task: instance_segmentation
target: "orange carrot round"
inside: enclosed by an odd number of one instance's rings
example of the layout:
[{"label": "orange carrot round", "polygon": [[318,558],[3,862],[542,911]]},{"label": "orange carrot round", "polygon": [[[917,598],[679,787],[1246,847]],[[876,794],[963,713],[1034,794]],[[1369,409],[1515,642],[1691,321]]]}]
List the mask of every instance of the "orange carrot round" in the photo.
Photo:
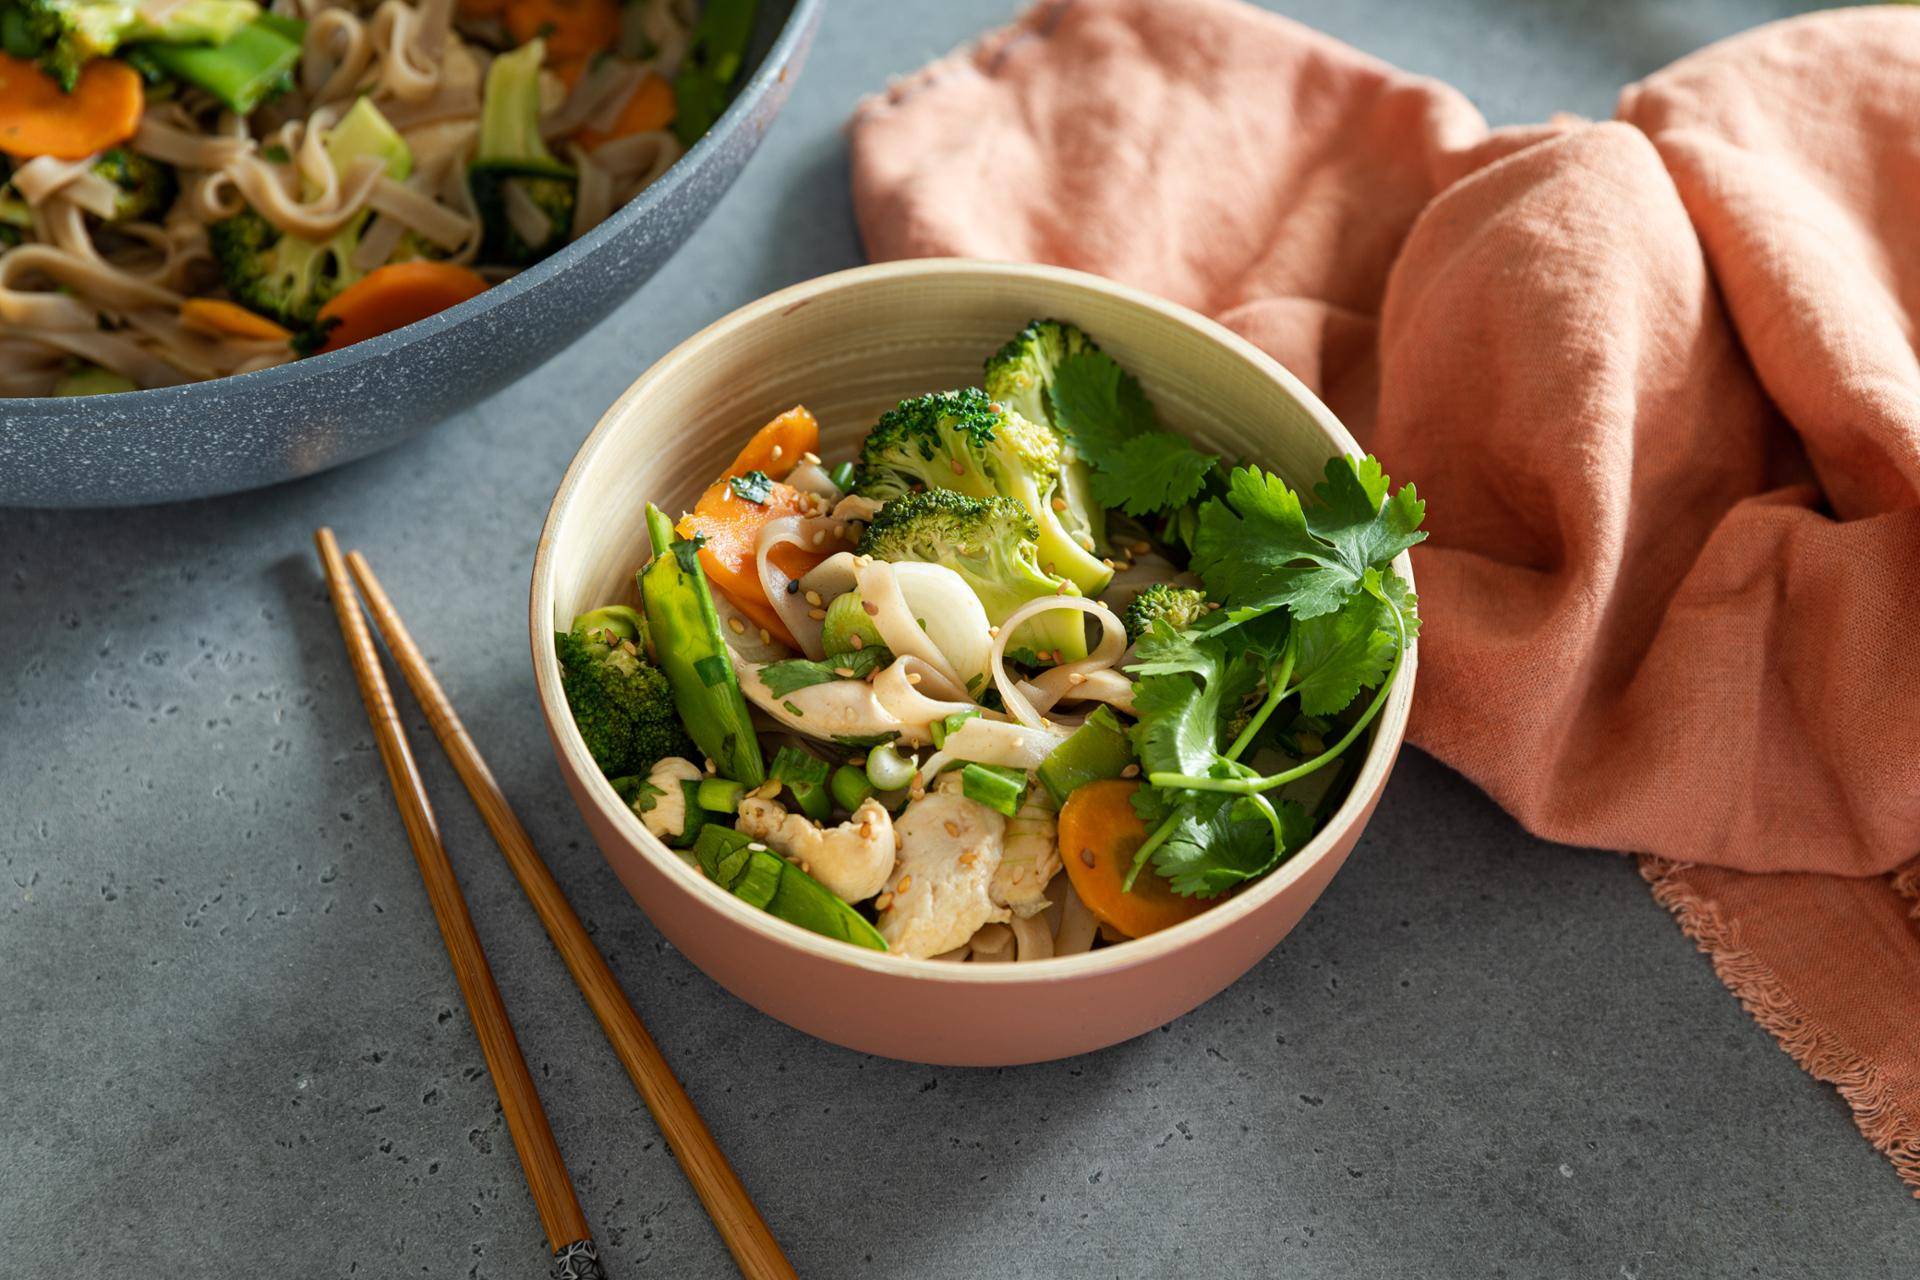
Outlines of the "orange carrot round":
[{"label": "orange carrot round", "polygon": [[546,58],[551,63],[591,56],[611,48],[618,40],[621,26],[620,7],[617,0],[506,0],[503,16],[506,27],[517,43],[524,44],[538,37],[546,40]]},{"label": "orange carrot round", "polygon": [[723,479],[759,470],[776,480],[784,479],[800,462],[803,454],[817,452],[820,436],[818,421],[804,406],[797,406],[777,417],[758,430],[723,473]]},{"label": "orange carrot round", "polygon": [[230,337],[266,341],[285,341],[292,338],[291,332],[273,320],[230,301],[204,298],[189,298],[180,305],[179,317],[183,326],[192,331],[214,337]]},{"label": "orange carrot round", "polygon": [[1147,868],[1137,877],[1130,892],[1123,888],[1135,854],[1149,834],[1130,803],[1138,782],[1110,778],[1086,784],[1071,792],[1057,817],[1060,854],[1077,895],[1101,924],[1127,937],[1138,938],[1193,918],[1208,908],[1210,901],[1182,897],[1174,893],[1165,880]]},{"label": "orange carrot round", "polygon": [[468,268],[454,263],[421,259],[389,264],[375,269],[334,296],[319,311],[317,321],[328,329],[320,352],[333,351],[420,320],[480,294],[488,287],[485,280]]},{"label": "orange carrot round", "polygon": [[[807,495],[792,487],[775,481],[764,505],[737,496],[725,479],[708,488],[691,514],[682,520],[677,530],[685,537],[697,533],[706,538],[698,556],[711,584],[757,624],[790,648],[798,646],[763,591],[755,562],[755,547],[760,531],[768,521],[783,516],[808,514],[812,509]],[[829,552],[846,548],[830,547],[818,553],[783,545],[770,552],[772,561],[789,577],[798,578],[826,559]]]},{"label": "orange carrot round", "polygon": [[610,128],[603,130],[584,128],[577,135],[581,145],[589,150],[615,138],[667,129],[677,114],[677,101],[673,87],[666,79],[656,74],[649,74],[634,90]]},{"label": "orange carrot round", "polygon": [[0,150],[21,158],[49,156],[61,159],[81,159],[128,140],[137,131],[144,107],[144,91],[139,75],[123,62],[103,58],[86,63],[70,93],[33,63],[0,53]]}]

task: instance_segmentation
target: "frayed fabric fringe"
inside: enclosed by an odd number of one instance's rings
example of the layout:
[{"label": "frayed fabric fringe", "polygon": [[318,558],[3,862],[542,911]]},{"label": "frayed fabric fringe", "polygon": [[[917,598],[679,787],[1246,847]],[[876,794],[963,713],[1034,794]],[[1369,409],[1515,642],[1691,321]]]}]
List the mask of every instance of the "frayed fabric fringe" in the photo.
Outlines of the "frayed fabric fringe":
[{"label": "frayed fabric fringe", "polygon": [[[1679,874],[1691,865],[1641,855],[1638,864],[1657,901],[1672,913],[1680,927],[1709,956],[1717,974],[1751,1016],[1811,1075],[1834,1086],[1845,1099],[1863,1136],[1893,1164],[1898,1174],[1920,1200],[1920,1126],[1895,1106],[1891,1090],[1870,1065],[1845,1047],[1836,1037],[1810,1020],[1788,994],[1771,968],[1741,946],[1736,932],[1708,902],[1682,881]],[[1919,860],[1894,877],[1895,886],[1911,898],[1920,892]]]}]

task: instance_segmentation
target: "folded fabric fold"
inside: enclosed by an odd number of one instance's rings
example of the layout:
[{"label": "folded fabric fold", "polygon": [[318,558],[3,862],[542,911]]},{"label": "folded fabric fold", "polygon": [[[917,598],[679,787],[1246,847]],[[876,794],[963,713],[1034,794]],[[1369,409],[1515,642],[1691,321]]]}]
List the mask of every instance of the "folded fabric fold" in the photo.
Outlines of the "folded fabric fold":
[{"label": "folded fabric fold", "polygon": [[1912,916],[1920,856],[1920,665],[1909,622],[1920,602],[1920,278],[1920,12],[1876,8],[1823,14],[1768,26],[1700,52],[1624,91],[1616,119],[1491,130],[1461,94],[1233,0],[1046,0],[1013,24],[864,104],[852,127],[856,211],[874,259],[948,254],[1057,263],[1118,278],[1211,314],[1278,358],[1318,392],[1370,450],[1428,499],[1430,541],[1414,553],[1426,622],[1412,736],[1544,837],[1648,855],[1642,869],[1738,996],[1808,1069],[1842,1088],[1862,1129],[1920,1195],[1920,936]]}]

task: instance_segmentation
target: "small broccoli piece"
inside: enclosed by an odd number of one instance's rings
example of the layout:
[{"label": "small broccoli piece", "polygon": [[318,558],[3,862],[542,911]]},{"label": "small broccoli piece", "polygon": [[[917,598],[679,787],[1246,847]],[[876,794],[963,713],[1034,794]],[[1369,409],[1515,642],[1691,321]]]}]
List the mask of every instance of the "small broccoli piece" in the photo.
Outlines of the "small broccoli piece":
[{"label": "small broccoli piece", "polygon": [[[893,499],[880,508],[862,538],[858,552],[888,561],[914,561],[941,565],[957,572],[979,599],[989,621],[996,626],[1029,601],[1062,593],[1080,594],[1072,583],[1044,572],[1038,560],[1036,521],[1018,502],[999,496],[977,499],[944,489],[930,489]],[[1084,619],[1079,612],[1052,611],[1023,625],[1009,643],[1059,656],[1057,661],[1076,661],[1086,655]]]},{"label": "small broccoli piece", "polygon": [[351,225],[323,244],[281,232],[251,207],[236,214],[208,226],[209,245],[228,292],[234,300],[297,331],[312,326],[322,305],[361,275],[350,263],[359,239],[359,227]]},{"label": "small broccoli piece", "polygon": [[1182,631],[1194,625],[1207,611],[1205,593],[1199,589],[1175,586],[1167,583],[1156,583],[1141,591],[1126,608],[1122,619],[1129,641],[1137,641],[1157,621],[1164,621],[1176,631]]},{"label": "small broccoli piece", "polygon": [[562,687],[578,728],[593,758],[609,778],[646,773],[656,761],[668,756],[691,756],[696,753],[679,719],[666,675],[644,659],[633,639],[607,645],[605,628],[556,633],[556,648],[562,671]]},{"label": "small broccoli piece", "polygon": [[[1098,351],[1097,345],[1079,328],[1059,320],[1032,320],[986,362],[983,385],[988,395],[1031,421],[1059,429],[1050,390],[1056,369],[1065,358],[1086,351]],[[1067,504],[1060,520],[1077,542],[1103,554],[1107,551],[1106,509],[1093,498],[1091,467],[1063,440],[1059,495]]]},{"label": "small broccoli piece", "polygon": [[109,221],[115,223],[156,219],[170,207],[177,193],[178,182],[171,166],[124,148],[113,148],[101,154],[92,167],[94,173],[112,183],[117,189],[113,214]]},{"label": "small broccoli piece", "polygon": [[1058,487],[1062,448],[1058,433],[990,400],[985,392],[971,388],[908,399],[883,415],[864,441],[854,488],[864,496],[888,500],[922,488],[950,489],[975,498],[1006,497],[1020,504],[1035,520],[1041,569],[1073,582],[1083,594],[1095,595],[1110,581],[1113,571],[1065,528],[1052,501]]},{"label": "small broccoli piece", "polygon": [[512,266],[528,266],[563,246],[570,236],[576,197],[577,174],[553,156],[540,136],[540,77],[544,56],[544,40],[536,39],[494,59],[486,77],[476,157],[468,169],[468,183],[483,224],[482,260]]},{"label": "small broccoli piece", "polygon": [[255,0],[184,0],[177,4],[161,6],[143,4],[135,0],[0,0],[0,48],[13,57],[36,62],[65,89],[72,88],[85,62],[114,54],[122,45],[139,42],[220,45],[262,13]]}]

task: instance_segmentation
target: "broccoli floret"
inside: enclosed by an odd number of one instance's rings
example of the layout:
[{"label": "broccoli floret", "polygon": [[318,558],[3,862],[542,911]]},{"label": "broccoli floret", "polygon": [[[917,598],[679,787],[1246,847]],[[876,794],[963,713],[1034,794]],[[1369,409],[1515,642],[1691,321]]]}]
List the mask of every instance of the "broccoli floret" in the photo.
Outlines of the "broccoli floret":
[{"label": "broccoli floret", "polygon": [[92,167],[94,173],[114,184],[117,190],[111,222],[118,223],[159,218],[171,205],[178,191],[177,179],[171,166],[124,148],[113,148],[101,154]]},{"label": "broccoli floret", "polygon": [[255,0],[186,0],[174,6],[147,6],[135,0],[0,0],[0,46],[11,56],[36,62],[65,89],[71,89],[86,61],[114,54],[122,45],[137,42],[218,45],[230,39],[262,12]]},{"label": "broccoli floret", "polygon": [[[893,499],[882,506],[868,526],[859,547],[860,553],[891,561],[914,561],[941,565],[958,572],[979,599],[990,622],[997,626],[1028,601],[1061,593],[1080,594],[1070,582],[1045,573],[1038,560],[1036,523],[1020,504],[1005,497],[971,498],[946,489],[930,489]],[[1086,655],[1083,615],[1054,610],[1024,625],[1010,643],[1040,652],[1059,653],[1058,661],[1076,661]]]},{"label": "broccoli floret", "polygon": [[361,275],[350,262],[359,238],[359,226],[352,225],[321,244],[281,232],[256,211],[247,207],[236,214],[208,226],[209,244],[229,294],[238,302],[296,331],[311,327],[324,303]]},{"label": "broccoli floret", "polygon": [[540,136],[540,76],[544,55],[544,40],[537,39],[494,59],[487,73],[476,154],[468,170],[468,183],[483,224],[482,260],[512,266],[528,266],[563,246],[570,235],[576,198],[577,175],[553,156]]},{"label": "broccoli floret", "polygon": [[593,758],[609,778],[646,773],[658,759],[669,755],[694,756],[695,751],[677,713],[667,676],[646,661],[633,638],[610,644],[606,627],[556,632],[556,650],[562,670],[562,687],[577,726]]},{"label": "broccoli floret", "polygon": [[854,487],[861,495],[887,500],[923,487],[949,489],[977,498],[1000,496],[1017,501],[1035,520],[1041,569],[1072,581],[1083,594],[1096,595],[1112,577],[1112,570],[1066,530],[1053,503],[1059,480],[1061,441],[1057,432],[989,399],[985,392],[971,388],[908,399],[883,415],[864,441]]},{"label": "broccoli floret", "polygon": [[1207,611],[1204,591],[1165,583],[1156,583],[1141,591],[1125,609],[1122,620],[1129,640],[1136,641],[1147,632],[1155,621],[1164,621],[1177,632],[1189,628]]},{"label": "broccoli floret", "polygon": [[[1098,351],[1097,345],[1078,327],[1058,320],[1032,320],[986,362],[983,385],[988,395],[1031,421],[1059,429],[1050,390],[1056,370],[1065,358],[1086,351]],[[1091,467],[1063,440],[1059,493],[1066,505],[1060,520],[1077,542],[1105,555],[1107,550],[1106,509],[1093,498]]]}]

